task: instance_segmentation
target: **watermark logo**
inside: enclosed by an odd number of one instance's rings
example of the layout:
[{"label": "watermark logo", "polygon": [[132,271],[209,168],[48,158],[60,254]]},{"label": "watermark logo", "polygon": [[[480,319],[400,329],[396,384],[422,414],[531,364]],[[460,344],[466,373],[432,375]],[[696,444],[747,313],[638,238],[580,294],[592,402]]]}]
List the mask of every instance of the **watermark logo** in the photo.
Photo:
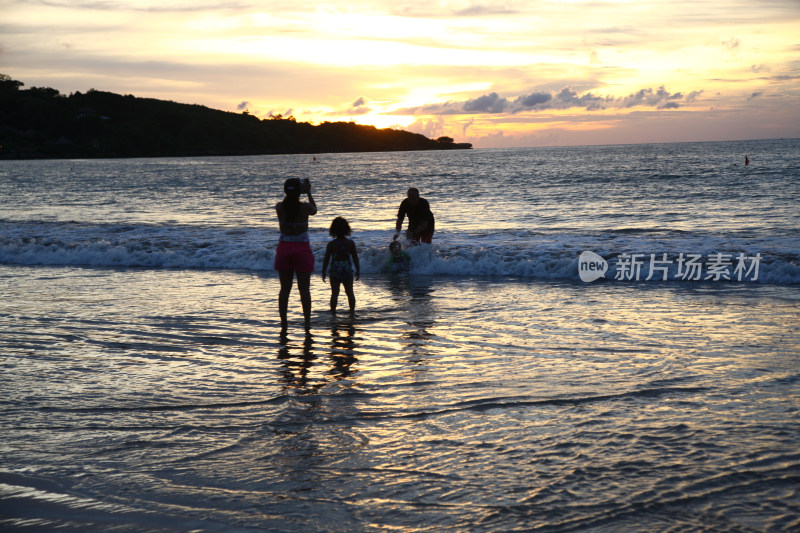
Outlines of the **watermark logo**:
[{"label": "watermark logo", "polygon": [[[665,281],[669,279],[685,281],[758,281],[761,253],[756,253],[753,257],[742,253],[736,254],[718,252],[706,255],[690,253],[680,253],[672,257],[665,253],[659,254],[636,254],[622,253],[616,256],[612,265],[614,269],[614,279],[624,281],[654,280]],[[585,251],[580,254],[578,263],[580,279],[585,282],[591,282],[605,276],[609,268],[608,262],[602,257],[592,251]]]},{"label": "watermark logo", "polygon": [[579,276],[581,280],[588,283],[604,277],[608,269],[608,263],[602,256],[590,251],[585,251],[580,254],[578,261]]}]

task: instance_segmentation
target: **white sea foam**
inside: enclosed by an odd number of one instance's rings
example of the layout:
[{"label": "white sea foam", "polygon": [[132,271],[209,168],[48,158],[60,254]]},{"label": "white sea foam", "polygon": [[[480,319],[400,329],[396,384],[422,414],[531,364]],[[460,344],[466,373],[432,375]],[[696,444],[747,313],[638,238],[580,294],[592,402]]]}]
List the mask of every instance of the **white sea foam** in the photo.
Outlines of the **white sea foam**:
[{"label": "white sea foam", "polygon": [[[416,274],[464,276],[509,276],[525,278],[571,280],[578,279],[578,257],[584,250],[598,253],[609,261],[611,268],[605,278],[615,280],[622,254],[638,254],[643,264],[638,280],[645,281],[652,253],[659,259],[665,252],[670,263],[668,280],[682,280],[677,271],[678,254],[698,254],[706,262],[715,252],[730,254],[733,261],[740,253],[749,258],[761,254],[757,279],[748,276],[745,281],[783,284],[800,283],[800,257],[789,240],[777,238],[722,239],[681,234],[657,238],[626,232],[609,232],[602,235],[574,235],[556,234],[529,236],[514,234],[472,235],[445,233],[437,236],[432,245],[404,246],[411,259],[411,272]],[[105,225],[49,223],[4,223],[4,233],[0,238],[0,262],[8,264],[43,265],[78,265],[112,267],[235,269],[272,272],[277,231],[263,228],[242,228],[238,229],[191,226]],[[386,272],[389,257],[388,245],[394,233],[390,231],[369,231],[353,237],[357,244],[363,274]],[[312,244],[318,271],[321,266],[327,238],[315,233]]]}]

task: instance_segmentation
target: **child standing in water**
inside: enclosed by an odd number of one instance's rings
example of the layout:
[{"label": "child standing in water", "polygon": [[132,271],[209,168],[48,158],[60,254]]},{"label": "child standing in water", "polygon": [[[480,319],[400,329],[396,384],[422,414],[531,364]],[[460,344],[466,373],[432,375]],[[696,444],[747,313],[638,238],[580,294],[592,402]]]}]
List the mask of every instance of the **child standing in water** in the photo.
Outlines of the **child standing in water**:
[{"label": "child standing in water", "polygon": [[[322,278],[324,282],[330,265],[331,298],[330,303],[331,311],[335,313],[340,289],[340,285],[344,285],[348,300],[351,313],[355,311],[355,298],[353,290],[353,281],[360,279],[360,266],[355,244],[352,240],[347,238],[351,235],[351,229],[349,223],[343,217],[336,217],[332,222],[329,231],[330,236],[335,238],[327,244],[322,270]],[[355,272],[352,270],[355,265]]]}]

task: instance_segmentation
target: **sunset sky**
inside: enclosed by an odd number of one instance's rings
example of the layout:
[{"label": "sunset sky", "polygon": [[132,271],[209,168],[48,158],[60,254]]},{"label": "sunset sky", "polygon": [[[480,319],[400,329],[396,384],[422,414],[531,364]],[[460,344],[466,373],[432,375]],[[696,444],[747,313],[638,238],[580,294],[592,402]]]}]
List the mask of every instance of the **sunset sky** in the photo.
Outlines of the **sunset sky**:
[{"label": "sunset sky", "polygon": [[0,0],[0,72],[33,87],[52,87],[64,94],[93,89],[193,104],[265,117],[275,113],[314,123],[342,120],[410,130],[432,137],[444,135],[481,147],[496,147],[720,140],[800,137],[800,0],[617,0],[439,1],[373,0],[352,2],[217,0]]}]

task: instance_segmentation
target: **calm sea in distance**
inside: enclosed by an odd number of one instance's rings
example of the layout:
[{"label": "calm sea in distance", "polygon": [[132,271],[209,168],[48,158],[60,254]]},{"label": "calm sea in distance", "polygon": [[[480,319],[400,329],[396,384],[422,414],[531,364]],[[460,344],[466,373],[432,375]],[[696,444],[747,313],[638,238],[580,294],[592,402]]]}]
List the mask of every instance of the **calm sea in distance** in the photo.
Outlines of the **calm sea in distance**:
[{"label": "calm sea in distance", "polygon": [[[796,531],[800,529],[800,140],[421,152],[112,160],[0,161],[0,531],[227,532]],[[311,219],[311,243],[317,263],[312,285],[312,334],[305,336],[296,287],[290,298],[288,339],[279,337],[278,278],[272,267],[278,232],[274,206],[288,177],[310,178],[320,212]],[[362,265],[355,316],[328,310],[330,290],[319,275],[331,220],[338,215],[350,220]],[[398,204],[413,185],[429,200],[437,220],[433,244],[408,248],[410,271],[390,271],[388,261]]]}]

